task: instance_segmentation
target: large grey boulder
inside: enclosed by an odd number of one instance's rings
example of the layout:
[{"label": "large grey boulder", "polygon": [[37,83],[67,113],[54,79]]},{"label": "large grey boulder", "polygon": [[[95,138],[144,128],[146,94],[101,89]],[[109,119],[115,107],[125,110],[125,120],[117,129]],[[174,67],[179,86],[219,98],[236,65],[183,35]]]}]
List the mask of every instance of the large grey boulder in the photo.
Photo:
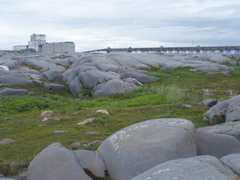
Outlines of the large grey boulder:
[{"label": "large grey boulder", "polygon": [[240,153],[240,122],[230,122],[219,125],[211,126],[208,127],[198,128],[196,133],[197,153],[199,155],[211,155],[217,157],[222,157],[229,154],[236,153]]},{"label": "large grey boulder", "polygon": [[0,84],[12,86],[30,86],[32,85],[32,81],[28,79],[23,77],[19,77],[7,75],[3,75],[1,76],[0,77]]},{"label": "large grey boulder", "polygon": [[196,157],[186,158],[174,160],[169,161],[152,168],[132,179],[133,180],[148,180],[152,179],[157,180],[175,180],[173,179],[182,180],[208,180],[206,179],[213,180],[234,180],[234,178],[238,177],[231,169],[220,160],[214,157],[210,156],[198,156]]},{"label": "large grey boulder", "polygon": [[78,77],[77,75],[71,82],[69,85],[69,88],[72,95],[77,96],[78,96],[80,92],[83,87],[83,86]]},{"label": "large grey boulder", "polygon": [[95,85],[106,82],[112,79],[118,79],[119,77],[118,75],[106,72],[104,72],[97,70],[88,70],[84,72],[81,72],[78,76],[84,87],[90,89],[94,88]]},{"label": "large grey boulder", "polygon": [[118,79],[113,79],[105,83],[101,83],[101,84],[95,86],[92,93],[94,97],[99,97],[105,95],[107,96],[113,94],[123,93],[131,91],[134,91],[138,89],[139,87],[132,83],[123,82],[122,80]]},{"label": "large grey boulder", "polygon": [[68,83],[72,82],[73,80],[78,74],[79,69],[77,68],[73,68],[75,69],[71,69],[71,71],[68,70],[65,72],[69,71],[67,75],[66,73],[66,80],[64,80]]},{"label": "large grey boulder", "polygon": [[130,69],[126,68],[128,69],[122,68],[120,72],[118,73],[121,74],[122,77],[127,78],[134,78],[143,84],[149,83],[159,80],[159,78],[151,76],[141,73],[137,72],[136,70]]},{"label": "large grey boulder", "polygon": [[123,129],[115,133],[102,142],[98,149],[102,156],[111,179],[118,180],[123,180],[130,179],[136,176],[157,165],[173,159],[184,158],[189,157],[196,156],[195,131],[193,124],[189,121],[184,119],[172,118],[164,118],[162,119],[158,119],[150,120],[139,123],[133,125]]},{"label": "large grey boulder", "polygon": [[89,180],[93,179],[91,178],[86,174],[77,158],[76,154],[72,151],[68,150],[58,143],[53,143],[39,153],[32,161],[29,166],[27,174],[27,179],[30,180],[69,180],[69,179],[73,180],[77,180],[81,179],[85,180]]},{"label": "large grey boulder", "polygon": [[55,82],[64,82],[64,77],[59,71],[53,70],[49,70],[43,73],[43,78],[44,76],[47,80]]},{"label": "large grey boulder", "polygon": [[0,91],[0,95],[24,95],[28,94],[28,91],[24,89],[19,89],[9,88],[5,88],[1,90]]}]

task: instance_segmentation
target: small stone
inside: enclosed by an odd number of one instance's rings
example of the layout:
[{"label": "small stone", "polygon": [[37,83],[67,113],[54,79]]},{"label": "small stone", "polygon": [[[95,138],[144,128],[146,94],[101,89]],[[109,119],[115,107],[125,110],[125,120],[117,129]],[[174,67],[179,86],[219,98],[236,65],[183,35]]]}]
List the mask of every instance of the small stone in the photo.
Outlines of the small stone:
[{"label": "small stone", "polygon": [[81,143],[79,142],[75,142],[71,144],[70,143],[70,147],[76,147],[81,145]]},{"label": "small stone", "polygon": [[43,122],[48,120],[48,118],[46,117],[41,121]]},{"label": "small stone", "polygon": [[192,105],[190,105],[182,104],[181,107],[183,109],[188,109],[192,108]]},{"label": "small stone", "polygon": [[77,123],[77,125],[84,125],[90,123],[91,123],[95,120],[91,118],[89,119],[87,119],[81,122]]},{"label": "small stone", "polygon": [[53,132],[56,134],[62,134],[68,131],[66,130],[57,130]]},{"label": "small stone", "polygon": [[73,109],[76,110],[87,110],[84,108],[75,108],[77,109]]},{"label": "small stone", "polygon": [[101,135],[101,133],[89,131],[89,132],[84,133],[87,135]]},{"label": "small stone", "polygon": [[47,125],[45,124],[39,124],[41,125],[37,125],[40,127]]},{"label": "small stone", "polygon": [[79,115],[79,114],[75,112],[73,113],[71,114],[73,115]]},{"label": "small stone", "polygon": [[9,120],[9,118],[1,118],[0,121],[5,121]]},{"label": "small stone", "polygon": [[54,133],[57,134],[62,134],[66,132],[66,130],[55,130]]},{"label": "small stone", "polygon": [[40,114],[43,116],[51,116],[55,113],[52,111],[45,111]]},{"label": "small stone", "polygon": [[98,113],[105,114],[109,115],[109,113],[105,110],[97,110],[96,112]]},{"label": "small stone", "polygon": [[8,144],[15,143],[17,141],[7,138],[6,138],[2,140],[1,139],[0,144],[4,145],[2,144]]},{"label": "small stone", "polygon": [[55,121],[60,121],[62,119],[58,118],[54,118]]}]

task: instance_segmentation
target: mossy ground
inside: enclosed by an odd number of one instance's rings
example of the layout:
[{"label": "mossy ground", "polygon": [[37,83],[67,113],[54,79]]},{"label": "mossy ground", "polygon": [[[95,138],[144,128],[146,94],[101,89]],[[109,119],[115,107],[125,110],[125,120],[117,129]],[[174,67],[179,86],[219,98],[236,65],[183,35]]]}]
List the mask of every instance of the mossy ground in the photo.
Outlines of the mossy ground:
[{"label": "mossy ground", "polygon": [[[233,72],[228,76],[219,74],[215,75],[206,75],[206,72],[194,72],[188,71],[188,68],[178,68],[172,71],[159,71],[158,68],[152,68],[147,74],[161,78],[156,82],[144,85],[137,91],[124,94],[114,95],[108,97],[90,98],[85,100],[74,97],[66,90],[58,93],[50,94],[45,89],[35,86],[29,88],[36,92],[25,96],[1,96],[0,111],[0,119],[5,118],[9,120],[0,120],[0,140],[7,138],[14,139],[16,143],[5,145],[0,145],[0,174],[11,175],[7,165],[13,162],[30,162],[39,152],[52,143],[58,142],[70,149],[70,144],[77,141],[84,144],[98,140],[103,140],[115,132],[132,124],[155,118],[184,118],[192,121],[196,128],[210,125],[206,121],[202,121],[202,115],[209,109],[201,104],[201,100],[209,98],[216,98],[220,101],[227,99],[233,96],[230,92],[238,92],[240,89],[239,76],[240,78],[240,69],[237,65],[233,67],[237,70]],[[54,111],[54,116],[50,117],[48,121],[42,122],[43,118],[39,115],[45,110],[50,110]],[[89,118],[94,118],[97,120],[90,124],[81,126],[75,124]],[[111,115],[102,115],[95,112],[99,109],[106,109]],[[180,104],[190,104],[194,107],[190,109],[181,109]],[[85,135],[89,131],[94,131],[102,134],[98,136]],[[54,134],[54,130],[68,130],[63,134]],[[212,95],[205,95],[202,89],[210,89]],[[91,149],[96,149],[98,144],[87,147]],[[83,108],[86,110],[75,110],[78,108]],[[42,124],[46,124],[43,126],[38,126]],[[60,119],[60,121],[54,119]]]}]

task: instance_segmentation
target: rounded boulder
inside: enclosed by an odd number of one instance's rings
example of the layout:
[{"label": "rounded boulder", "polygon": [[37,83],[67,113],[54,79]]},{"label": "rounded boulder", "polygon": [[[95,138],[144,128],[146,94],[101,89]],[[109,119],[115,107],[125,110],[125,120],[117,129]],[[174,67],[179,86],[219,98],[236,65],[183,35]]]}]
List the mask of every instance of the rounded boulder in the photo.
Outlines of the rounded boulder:
[{"label": "rounded boulder", "polygon": [[68,150],[58,143],[53,143],[46,148],[37,155],[32,161],[28,169],[27,175],[27,179],[30,180],[68,180],[66,179],[77,180],[81,179],[88,180],[92,180],[84,171],[80,163],[79,162],[77,157],[73,151]]},{"label": "rounded boulder", "polygon": [[115,133],[102,142],[98,149],[102,156],[111,179],[120,180],[130,179],[161,163],[171,160],[181,158],[185,158],[195,156],[197,151],[195,141],[195,128],[193,124],[189,121],[184,119],[176,118],[164,118],[162,119],[156,119],[150,120],[135,124],[131,126],[125,128]]}]

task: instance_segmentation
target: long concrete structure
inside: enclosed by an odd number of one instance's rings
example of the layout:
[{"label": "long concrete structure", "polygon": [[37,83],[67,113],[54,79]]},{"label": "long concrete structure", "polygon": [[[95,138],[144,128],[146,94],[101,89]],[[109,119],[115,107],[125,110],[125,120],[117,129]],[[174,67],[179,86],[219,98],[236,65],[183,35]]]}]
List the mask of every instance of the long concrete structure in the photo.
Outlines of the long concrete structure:
[{"label": "long concrete structure", "polygon": [[156,52],[163,53],[165,52],[170,53],[205,53],[210,52],[229,53],[233,51],[235,52],[235,53],[240,51],[240,46],[207,46],[199,47],[201,46],[191,47],[166,47],[160,46],[162,47],[155,47],[137,48],[131,48],[133,47],[125,48],[111,48],[109,47],[104,49],[100,49],[88,51],[84,51],[86,52],[84,53],[108,52],[106,53],[115,52],[137,52],[158,53]]}]

